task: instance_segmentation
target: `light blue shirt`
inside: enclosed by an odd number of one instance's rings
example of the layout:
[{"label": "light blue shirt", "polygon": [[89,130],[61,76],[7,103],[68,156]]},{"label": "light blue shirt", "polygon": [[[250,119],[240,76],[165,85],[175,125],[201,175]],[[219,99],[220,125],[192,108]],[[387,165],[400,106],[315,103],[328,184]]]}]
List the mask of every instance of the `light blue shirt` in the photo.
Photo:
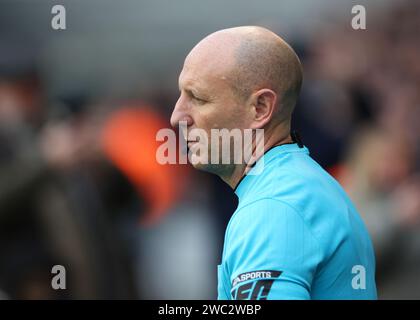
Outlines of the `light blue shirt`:
[{"label": "light blue shirt", "polygon": [[[218,267],[218,299],[377,299],[375,279],[375,261],[373,247],[366,228],[356,209],[338,182],[325,171],[309,155],[308,149],[294,144],[285,144],[270,149],[263,157],[240,182],[235,191],[239,199],[239,203],[227,226],[221,264]],[[252,170],[261,171],[259,175],[252,175]]]}]

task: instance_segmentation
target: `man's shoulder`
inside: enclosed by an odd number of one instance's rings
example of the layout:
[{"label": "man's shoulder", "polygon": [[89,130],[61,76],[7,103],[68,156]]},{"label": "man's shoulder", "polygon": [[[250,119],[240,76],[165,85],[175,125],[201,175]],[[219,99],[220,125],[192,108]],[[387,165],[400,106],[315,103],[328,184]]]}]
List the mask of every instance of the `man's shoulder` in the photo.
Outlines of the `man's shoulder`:
[{"label": "man's shoulder", "polygon": [[313,159],[307,154],[300,154],[300,156],[280,159],[268,163],[263,174],[256,177],[250,189],[249,195],[241,205],[246,205],[251,202],[261,199],[273,199],[287,204],[301,212],[303,208],[301,205],[307,202],[305,200],[311,199],[312,204],[316,203],[320,206],[326,206],[337,205],[337,201],[344,205],[348,200],[346,193],[338,182],[323,168]]},{"label": "man's shoulder", "polygon": [[[285,163],[274,161],[267,165],[262,174],[252,177],[252,181],[249,185],[246,196],[242,198],[242,203],[239,203],[238,210],[255,202],[267,200],[271,199],[293,207],[297,209],[301,207],[302,201],[317,194],[323,194],[329,198],[342,195],[342,190],[338,182],[313,160],[309,158],[301,161],[292,161]],[[324,192],[328,190],[328,195]],[[329,199],[323,199],[324,201]]]},{"label": "man's shoulder", "polygon": [[292,216],[303,223],[305,223],[303,218],[299,212],[290,204],[278,198],[260,196],[262,197],[257,197],[250,201],[242,205],[238,206],[231,218],[227,230],[229,232],[237,232],[242,233],[243,230],[249,230],[250,226],[256,230],[266,228],[266,224],[276,225],[280,228],[286,224],[285,221],[291,218]]},{"label": "man's shoulder", "polygon": [[328,241],[337,232],[341,234],[342,238],[346,238],[351,231],[351,225],[349,221],[356,214],[356,210],[340,185],[321,168],[314,168],[313,171],[303,170],[290,170],[286,172],[282,170],[271,170],[272,175],[261,180],[257,179],[250,190],[250,194],[241,201],[231,219],[232,228],[241,228],[251,223],[263,225],[268,222],[267,216],[270,216],[270,222],[279,223],[293,215],[299,218],[304,228],[311,232],[316,238]]},{"label": "man's shoulder", "polygon": [[349,233],[350,224],[348,220],[358,213],[339,183],[314,160],[308,155],[302,153],[298,156],[292,155],[288,158],[282,157],[268,163],[262,175],[252,177],[252,181],[247,182],[247,192],[241,199],[233,217],[239,221],[247,217],[260,213],[264,216],[269,209],[280,215],[286,210],[293,212],[299,216],[309,229],[316,230],[313,232],[323,238],[329,234],[333,234],[334,230],[341,229],[344,235]]}]

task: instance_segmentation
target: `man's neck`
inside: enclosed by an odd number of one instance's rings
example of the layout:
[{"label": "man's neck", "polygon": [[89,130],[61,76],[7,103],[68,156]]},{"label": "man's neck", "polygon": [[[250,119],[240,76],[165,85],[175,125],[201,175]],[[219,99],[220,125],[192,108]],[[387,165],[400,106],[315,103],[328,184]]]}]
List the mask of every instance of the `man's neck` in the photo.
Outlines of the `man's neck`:
[{"label": "man's neck", "polygon": [[[257,161],[270,149],[276,146],[294,142],[289,132],[280,137],[272,135],[266,140],[264,140],[263,152],[257,157],[256,157],[252,163],[236,165],[236,166],[231,175],[227,177],[220,177],[233,189],[235,189],[240,181],[250,170]],[[253,147],[252,154],[255,154],[256,148],[255,144]]]}]

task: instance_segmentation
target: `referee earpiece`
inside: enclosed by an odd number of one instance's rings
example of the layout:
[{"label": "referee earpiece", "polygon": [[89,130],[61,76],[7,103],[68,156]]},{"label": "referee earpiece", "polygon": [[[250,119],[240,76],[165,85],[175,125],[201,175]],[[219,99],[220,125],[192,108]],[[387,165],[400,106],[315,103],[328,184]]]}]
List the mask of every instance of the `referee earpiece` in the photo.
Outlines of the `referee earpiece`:
[{"label": "referee earpiece", "polygon": [[300,148],[303,148],[303,144],[299,134],[296,130],[293,130],[291,133],[292,140],[296,143],[297,143]]}]

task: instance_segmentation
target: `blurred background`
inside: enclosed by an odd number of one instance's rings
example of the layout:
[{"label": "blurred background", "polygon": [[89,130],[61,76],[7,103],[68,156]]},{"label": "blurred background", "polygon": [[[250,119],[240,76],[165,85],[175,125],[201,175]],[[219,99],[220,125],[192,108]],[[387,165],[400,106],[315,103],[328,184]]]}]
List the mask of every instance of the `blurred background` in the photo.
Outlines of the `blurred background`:
[{"label": "blurred background", "polygon": [[[157,129],[168,127],[170,115],[178,94],[177,78],[185,56],[193,46],[207,34],[223,28],[250,24],[268,27],[286,39],[296,50],[304,65],[305,81],[292,123],[314,158],[344,186],[358,208],[369,229],[376,250],[378,295],[382,299],[420,299],[420,13],[419,0],[394,1],[274,0],[250,1],[90,0],[0,0],[0,299],[216,299],[216,265],[220,262],[225,227],[237,204],[236,195],[218,177],[192,170],[190,166],[160,166],[155,160]],[[367,12],[367,30],[351,29],[351,7],[363,4]],[[58,264],[66,267],[66,290],[51,290],[52,266]],[[51,9],[57,3],[66,8],[66,30],[53,30]]]}]

